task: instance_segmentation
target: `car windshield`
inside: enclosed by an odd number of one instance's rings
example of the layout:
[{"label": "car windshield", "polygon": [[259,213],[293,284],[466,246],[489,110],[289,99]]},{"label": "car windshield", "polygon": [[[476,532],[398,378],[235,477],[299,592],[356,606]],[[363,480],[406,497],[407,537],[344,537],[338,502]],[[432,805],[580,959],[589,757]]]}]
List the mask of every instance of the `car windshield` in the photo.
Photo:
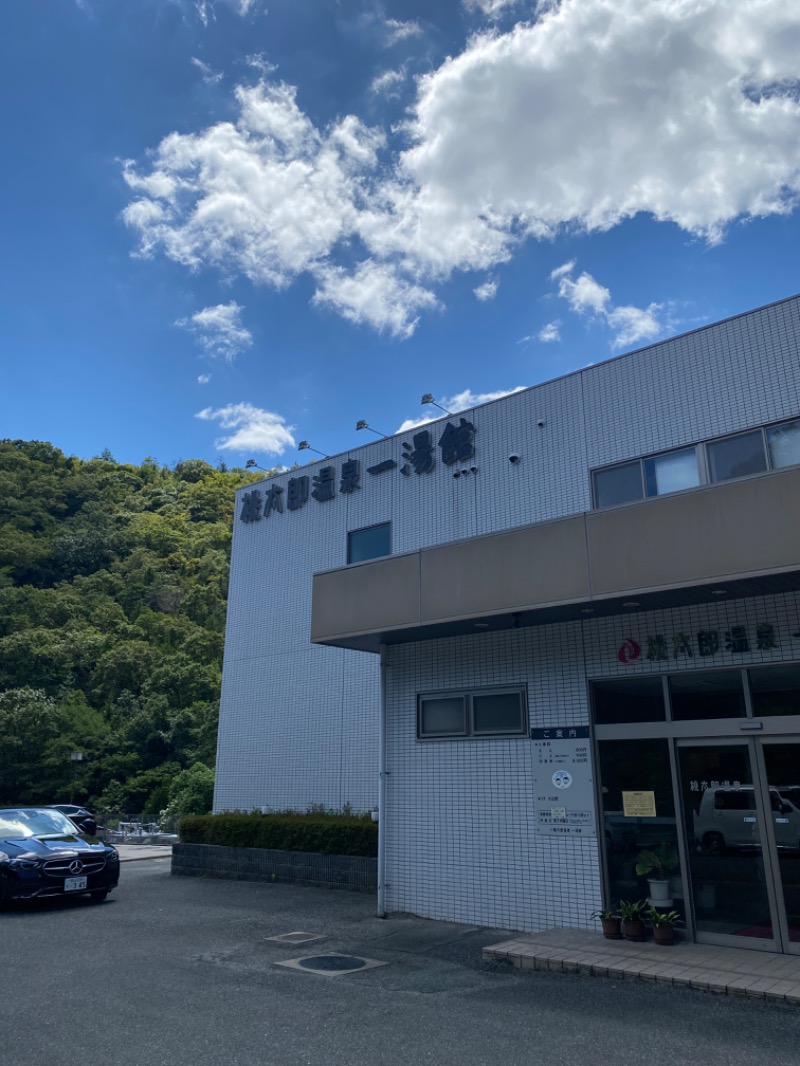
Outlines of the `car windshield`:
[{"label": "car windshield", "polygon": [[74,835],[77,830],[71,821],[59,811],[51,810],[27,808],[23,809],[0,809],[0,833],[5,837],[24,838],[40,836],[57,836]]}]

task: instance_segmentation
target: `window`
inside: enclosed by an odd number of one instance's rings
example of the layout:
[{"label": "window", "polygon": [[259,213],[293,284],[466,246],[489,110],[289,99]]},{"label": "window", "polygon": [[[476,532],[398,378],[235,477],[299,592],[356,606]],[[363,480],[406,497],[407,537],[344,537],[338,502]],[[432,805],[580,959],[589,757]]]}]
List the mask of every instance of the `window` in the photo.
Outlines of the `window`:
[{"label": "window", "polygon": [[746,712],[742,679],[739,671],[723,671],[719,672],[696,672],[669,677],[672,716],[674,720],[687,721],[705,719],[745,717]]},{"label": "window", "polygon": [[391,554],[391,522],[348,532],[347,559],[348,564],[362,562]]},{"label": "window", "polygon": [[700,481],[695,447],[652,457],[644,461],[647,496],[653,496],[667,494],[698,486]]},{"label": "window", "polygon": [[664,721],[666,714],[661,677],[629,679],[612,679],[594,682],[592,686],[595,723],[600,724],[613,724]]},{"label": "window", "polygon": [[792,465],[800,464],[800,419],[782,425],[769,428],[767,434],[770,457],[772,467],[777,469]]},{"label": "window", "polygon": [[800,667],[793,665],[760,668],[749,671],[749,682],[754,716],[771,715],[800,715]]},{"label": "window", "polygon": [[727,480],[765,471],[767,467],[762,431],[758,430],[708,444],[707,450],[710,480],[716,482]]},{"label": "window", "polygon": [[643,498],[641,465],[638,460],[634,462],[595,472],[594,477],[595,503],[597,507],[607,507],[635,501]]},{"label": "window", "polygon": [[525,692],[524,688],[499,688],[473,691],[423,694],[418,697],[417,720],[417,739],[441,739],[461,737],[525,737],[528,733]]},{"label": "window", "polygon": [[704,483],[715,483],[800,464],[800,418],[777,425],[750,430],[730,436],[592,471],[594,506],[600,508],[616,506],[649,497],[664,495],[697,487]]}]

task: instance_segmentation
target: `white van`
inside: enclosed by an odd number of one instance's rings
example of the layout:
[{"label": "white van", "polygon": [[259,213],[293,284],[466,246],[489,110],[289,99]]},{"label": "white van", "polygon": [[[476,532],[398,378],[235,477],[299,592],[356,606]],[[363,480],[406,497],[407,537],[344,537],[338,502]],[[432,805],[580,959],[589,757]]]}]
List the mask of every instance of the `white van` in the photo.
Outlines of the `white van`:
[{"label": "white van", "polygon": [[[694,830],[696,839],[700,841],[703,851],[711,855],[721,855],[728,849],[761,847],[757,823],[755,795],[753,786],[731,787],[708,788],[702,793],[699,810],[694,813]],[[777,846],[785,849],[800,850],[800,810],[775,788],[770,788],[770,800],[775,836]]]}]

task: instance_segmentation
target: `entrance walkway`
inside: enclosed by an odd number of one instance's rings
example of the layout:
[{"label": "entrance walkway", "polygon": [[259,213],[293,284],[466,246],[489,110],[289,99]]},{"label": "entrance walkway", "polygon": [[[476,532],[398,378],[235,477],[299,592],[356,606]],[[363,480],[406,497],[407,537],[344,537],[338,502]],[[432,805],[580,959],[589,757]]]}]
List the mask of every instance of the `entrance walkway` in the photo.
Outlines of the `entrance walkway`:
[{"label": "entrance walkway", "polygon": [[517,938],[483,948],[483,959],[508,960],[518,968],[576,973],[628,980],[645,980],[685,986],[726,994],[764,999],[800,1005],[800,955],[783,955],[726,947],[681,942],[667,948],[648,941],[641,943],[603,939],[602,934],[572,929],[555,929],[536,934],[522,934]]}]

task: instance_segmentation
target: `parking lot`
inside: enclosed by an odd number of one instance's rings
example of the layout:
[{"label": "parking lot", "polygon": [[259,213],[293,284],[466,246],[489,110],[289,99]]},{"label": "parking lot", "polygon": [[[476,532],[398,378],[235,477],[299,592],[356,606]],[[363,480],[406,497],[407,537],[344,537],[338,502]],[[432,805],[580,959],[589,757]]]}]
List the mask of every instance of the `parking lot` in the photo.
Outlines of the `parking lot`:
[{"label": "parking lot", "polygon": [[[562,1066],[701,1063],[705,1066],[796,1066],[800,1012],[794,1008],[636,982],[515,970],[505,963],[482,962],[481,948],[504,938],[506,933],[403,916],[382,920],[374,916],[374,897],[286,886],[170,877],[167,857],[124,862],[120,886],[105,903],[53,902],[0,914],[0,1032],[3,1066],[302,1066],[504,1063],[510,1066],[557,1062]],[[299,958],[345,956],[359,967],[353,972],[281,966]],[[294,933],[324,938],[303,943],[270,939]]]}]

